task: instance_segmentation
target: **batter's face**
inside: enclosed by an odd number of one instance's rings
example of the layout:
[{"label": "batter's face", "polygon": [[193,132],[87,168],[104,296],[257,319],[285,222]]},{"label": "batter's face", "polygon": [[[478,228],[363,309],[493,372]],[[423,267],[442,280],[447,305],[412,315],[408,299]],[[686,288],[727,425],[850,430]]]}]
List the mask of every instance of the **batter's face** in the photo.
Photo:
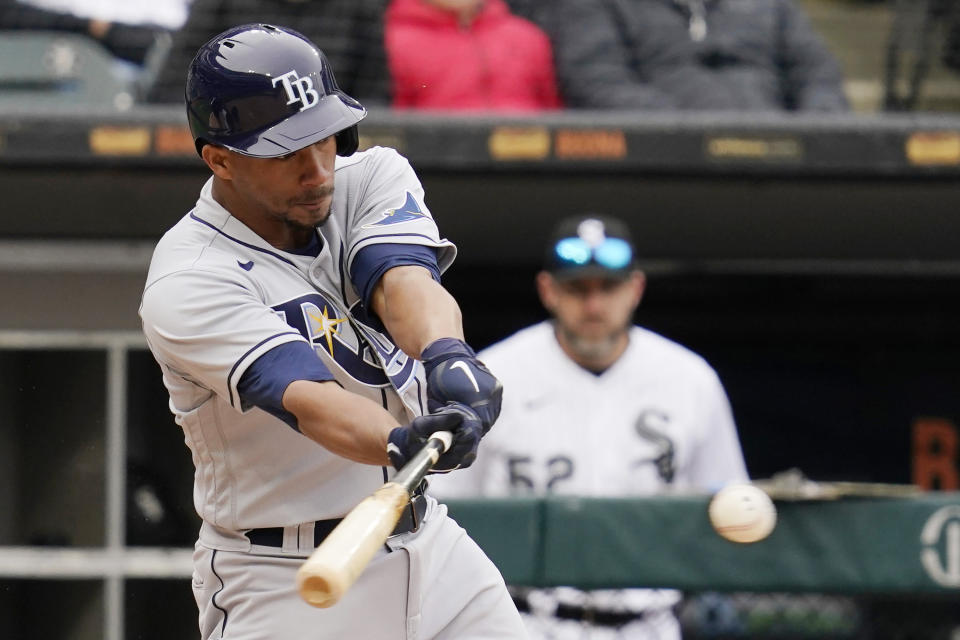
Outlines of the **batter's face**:
[{"label": "batter's face", "polygon": [[626,348],[628,341],[628,331],[633,321],[633,314],[640,302],[645,285],[645,278],[642,272],[636,270],[626,279],[615,279],[596,277],[559,281],[546,271],[537,275],[537,286],[543,306],[554,316],[557,338],[563,349],[575,362],[590,370],[601,371],[613,364]]},{"label": "batter's face", "polygon": [[332,136],[290,154],[276,158],[253,158],[219,147],[208,145],[203,148],[204,159],[215,175],[214,196],[228,211],[276,247],[286,249],[301,246],[310,240],[313,230],[328,219],[334,188],[334,171],[336,155],[336,139]]}]

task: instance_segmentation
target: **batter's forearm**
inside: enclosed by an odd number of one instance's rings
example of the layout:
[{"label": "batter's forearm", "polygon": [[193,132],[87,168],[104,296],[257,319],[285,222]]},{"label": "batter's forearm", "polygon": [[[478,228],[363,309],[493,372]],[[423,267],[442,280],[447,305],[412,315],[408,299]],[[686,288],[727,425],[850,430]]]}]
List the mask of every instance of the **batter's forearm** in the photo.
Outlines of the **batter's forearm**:
[{"label": "batter's forearm", "polygon": [[388,270],[381,279],[374,291],[373,308],[390,333],[396,343],[406,354],[418,358],[426,346],[437,339],[449,337],[464,340],[461,311],[457,302],[443,286],[432,278],[427,270],[417,266],[403,266]]},{"label": "batter's forearm", "polygon": [[305,435],[336,455],[361,463],[382,466],[390,464],[386,451],[387,440],[391,430],[399,425],[396,419],[378,404],[363,397],[345,390],[333,381],[320,383],[300,380],[291,383],[283,395],[283,407],[297,417],[299,430]]}]

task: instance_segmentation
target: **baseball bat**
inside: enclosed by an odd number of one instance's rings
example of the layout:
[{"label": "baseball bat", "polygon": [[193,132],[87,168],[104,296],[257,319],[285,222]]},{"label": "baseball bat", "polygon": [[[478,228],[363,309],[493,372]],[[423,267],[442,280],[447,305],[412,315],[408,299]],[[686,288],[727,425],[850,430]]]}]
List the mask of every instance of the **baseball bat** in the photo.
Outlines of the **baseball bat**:
[{"label": "baseball bat", "polygon": [[397,473],[394,478],[354,507],[313,552],[297,572],[296,583],[301,597],[312,606],[323,608],[334,606],[364,570],[377,550],[381,548],[396,526],[404,508],[409,504],[412,493],[439,458],[451,445],[453,434],[447,431],[439,431],[432,434],[424,446]]}]

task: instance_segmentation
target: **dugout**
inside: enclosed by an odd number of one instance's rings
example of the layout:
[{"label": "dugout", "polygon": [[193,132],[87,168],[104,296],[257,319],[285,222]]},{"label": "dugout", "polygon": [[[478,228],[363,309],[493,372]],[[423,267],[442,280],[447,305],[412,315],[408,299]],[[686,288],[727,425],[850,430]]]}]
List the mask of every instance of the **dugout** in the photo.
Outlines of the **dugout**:
[{"label": "dugout", "polygon": [[[956,423],[960,420],[960,257],[956,247],[960,232],[960,118],[932,115],[813,117],[714,115],[643,117],[618,113],[564,113],[549,117],[504,119],[433,117],[373,111],[362,129],[362,144],[395,146],[411,159],[426,186],[428,205],[462,254],[444,280],[463,305],[468,338],[480,347],[542,317],[531,282],[551,222],[575,211],[602,211],[628,219],[651,283],[637,321],[700,351],[717,368],[731,398],[751,474],[760,478],[796,465],[813,478],[902,483],[918,480],[934,488],[957,489]],[[183,125],[181,109],[155,107],[107,114],[93,110],[9,109],[0,118],[0,289],[6,302],[0,308],[0,422],[0,513],[16,514],[0,525],[0,621],[1,636],[17,638],[34,603],[54,596],[68,603],[50,630],[74,638],[159,637],[149,602],[169,601],[188,632],[195,621],[182,563],[195,526],[189,504],[190,461],[168,411],[156,367],[137,336],[136,308],[151,246],[167,227],[189,210],[206,175]],[[955,603],[956,586],[922,596],[934,614]],[[47,451],[61,470],[42,481],[32,471]],[[169,517],[164,524],[149,521],[150,487]],[[69,434],[49,442],[41,437],[44,425],[72,425]],[[870,592],[900,604],[911,591],[880,588]],[[70,391],[60,391],[66,361]],[[69,573],[55,568],[59,561],[75,563]]]},{"label": "dugout", "polygon": [[[651,284],[637,316],[640,322],[703,353],[719,371],[731,396],[752,474],[763,476],[796,465],[814,477],[899,482],[912,481],[911,439],[916,423],[956,424],[960,300],[960,216],[960,126],[953,116],[752,116],[696,114],[683,117],[587,112],[513,120],[372,113],[362,129],[362,145],[392,145],[409,157],[424,181],[428,203],[445,235],[458,244],[461,255],[444,280],[460,299],[470,340],[481,347],[543,316],[531,285],[546,234],[556,219],[574,212],[595,211],[621,216],[630,223]],[[136,305],[152,243],[191,206],[206,175],[176,108],[146,108],[125,114],[8,112],[0,123],[0,285],[8,301],[0,312],[0,329],[137,330]],[[930,481],[955,489],[956,475],[939,475]]]}]

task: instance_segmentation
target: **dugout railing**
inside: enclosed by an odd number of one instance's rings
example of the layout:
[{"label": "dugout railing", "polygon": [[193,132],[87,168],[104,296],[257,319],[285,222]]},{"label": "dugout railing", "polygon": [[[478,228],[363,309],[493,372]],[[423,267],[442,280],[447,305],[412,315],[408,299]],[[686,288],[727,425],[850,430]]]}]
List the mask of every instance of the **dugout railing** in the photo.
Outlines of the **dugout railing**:
[{"label": "dugout railing", "polygon": [[568,584],[596,588],[644,586],[681,588],[685,590],[948,594],[960,597],[960,492],[929,492],[912,498],[848,497],[829,500],[777,500],[778,521],[773,533],[763,541],[751,544],[734,543],[721,538],[712,529],[707,516],[708,495],[662,496],[647,498],[593,498],[559,497],[501,500],[462,500],[452,503],[450,511],[498,564],[509,582],[533,586]]},{"label": "dugout railing", "polygon": [[[128,580],[178,580],[189,591],[190,549],[135,547],[127,535],[129,488],[127,481],[130,402],[140,391],[129,387],[138,378],[130,372],[131,353],[146,353],[143,335],[135,332],[1,331],[0,342],[0,514],[0,605],[0,637],[13,639],[37,637],[120,640],[130,636],[125,631]],[[58,600],[64,607],[59,611],[40,611],[37,603]]]},{"label": "dugout railing", "polygon": [[827,638],[853,640],[954,640],[960,633],[960,493],[924,493],[913,497],[848,497],[826,500],[777,500],[778,524],[768,539],[752,544],[736,544],[716,535],[707,518],[708,495],[666,496],[647,498],[589,498],[559,497],[506,500],[464,500],[450,504],[451,515],[463,525],[500,567],[507,581],[520,586],[574,585],[587,588],[658,587],[681,589],[686,595],[678,610],[685,638]]}]

